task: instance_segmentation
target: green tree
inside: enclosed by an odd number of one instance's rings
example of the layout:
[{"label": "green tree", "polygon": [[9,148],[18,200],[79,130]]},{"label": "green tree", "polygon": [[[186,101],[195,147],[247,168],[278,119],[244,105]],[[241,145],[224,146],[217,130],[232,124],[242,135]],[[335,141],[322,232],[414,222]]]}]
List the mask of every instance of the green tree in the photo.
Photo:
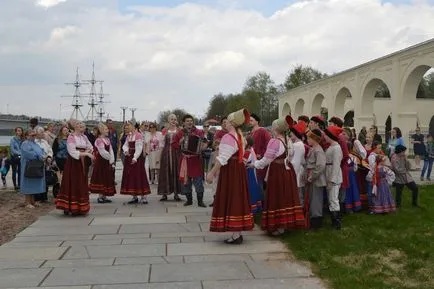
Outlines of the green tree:
[{"label": "green tree", "polygon": [[304,85],[323,78],[328,77],[328,75],[317,70],[309,66],[297,65],[292,68],[292,69],[288,74],[283,84],[286,90],[288,90]]},{"label": "green tree", "polygon": [[272,121],[278,117],[278,101],[277,97],[279,90],[275,83],[271,78],[269,74],[265,72],[258,72],[256,75],[252,76],[247,79],[243,91],[244,95],[252,97],[256,94],[256,99],[259,99],[260,108],[258,112],[262,120],[264,126],[270,125]]},{"label": "green tree", "polygon": [[375,93],[375,98],[389,98],[391,97],[390,92],[387,86],[383,81],[378,87]]},{"label": "green tree", "polygon": [[432,72],[427,75],[424,76],[418,88],[416,97],[419,98],[434,98],[434,72]]},{"label": "green tree", "polygon": [[221,93],[214,95],[214,96],[210,101],[208,109],[206,114],[206,118],[209,119],[220,118],[225,115],[225,111],[227,104],[227,97]]},{"label": "green tree", "polygon": [[183,110],[185,109],[177,108],[176,108],[172,110],[161,111],[158,116],[158,122],[160,126],[162,126],[166,125],[168,117],[170,114],[174,114],[176,115],[178,119],[178,123],[181,124],[182,120],[183,117],[187,114],[193,115]]}]

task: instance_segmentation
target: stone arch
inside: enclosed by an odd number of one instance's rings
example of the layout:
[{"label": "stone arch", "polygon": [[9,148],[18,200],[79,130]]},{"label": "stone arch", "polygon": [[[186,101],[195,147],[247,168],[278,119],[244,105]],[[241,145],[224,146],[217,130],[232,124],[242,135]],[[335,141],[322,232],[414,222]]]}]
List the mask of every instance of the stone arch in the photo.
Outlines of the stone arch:
[{"label": "stone arch", "polygon": [[391,138],[392,124],[392,117],[390,113],[386,120],[385,125],[385,143],[388,143],[390,138]]},{"label": "stone arch", "polygon": [[297,115],[298,116],[303,115],[305,102],[302,98],[298,99],[295,105],[295,112]]},{"label": "stone arch", "polygon": [[412,101],[414,101],[416,98],[419,86],[425,73],[432,68],[433,68],[434,64],[433,62],[433,66],[423,64],[421,65],[416,65],[409,69],[408,70],[404,76],[403,82],[404,84],[403,91],[402,95],[404,103]]},{"label": "stone arch", "polygon": [[434,114],[431,118],[429,125],[429,136],[430,134],[433,138],[434,136]]},{"label": "stone arch", "polygon": [[291,115],[291,108],[289,104],[288,103],[284,103],[282,110],[282,114],[283,116],[290,115]]},{"label": "stone arch", "polygon": [[346,100],[348,97],[352,97],[352,95],[350,91],[347,87],[342,87],[338,92],[335,99],[335,115],[341,117],[343,117],[345,112],[345,104]]},{"label": "stone arch", "polygon": [[344,126],[347,127],[354,127],[354,110],[349,110],[345,115],[343,119],[344,119]]},{"label": "stone arch", "polygon": [[321,114],[321,110],[322,104],[325,98],[323,94],[319,93],[318,94],[317,93],[313,99],[311,113],[313,115],[317,115]]},{"label": "stone arch", "polygon": [[373,115],[374,111],[374,100],[376,95],[379,88],[384,86],[384,84],[389,91],[391,90],[385,81],[379,78],[371,78],[362,89],[361,110],[362,115]]}]

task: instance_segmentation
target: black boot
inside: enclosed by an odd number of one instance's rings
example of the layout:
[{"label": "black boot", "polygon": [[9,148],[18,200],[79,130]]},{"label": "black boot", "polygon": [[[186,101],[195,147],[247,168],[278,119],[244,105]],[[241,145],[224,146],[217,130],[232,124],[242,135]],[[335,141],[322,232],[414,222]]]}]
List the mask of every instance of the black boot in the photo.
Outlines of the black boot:
[{"label": "black boot", "polygon": [[197,197],[198,199],[198,207],[202,207],[205,208],[206,206],[203,202],[203,196],[199,196]]},{"label": "black boot", "polygon": [[345,213],[345,203],[340,203],[340,208],[339,215],[340,219],[343,219],[343,217]]},{"label": "black boot", "polygon": [[332,222],[333,227],[337,230],[341,230],[342,223],[341,220],[339,213],[339,212],[334,211],[330,213],[332,213],[332,219],[334,219],[334,222]]},{"label": "black boot", "polygon": [[314,217],[316,218],[311,218],[310,221],[310,230],[317,230],[321,228],[322,226],[322,217]]},{"label": "black boot", "polygon": [[184,206],[191,206],[193,204],[192,199],[193,198],[187,198],[187,200],[184,204]]},{"label": "black boot", "polygon": [[412,206],[415,207],[419,207],[418,202],[418,188],[415,184],[415,188],[412,191]]},{"label": "black boot", "polygon": [[184,206],[191,206],[193,203],[193,197],[191,192],[189,192],[185,193],[185,195],[187,200],[184,204]]}]

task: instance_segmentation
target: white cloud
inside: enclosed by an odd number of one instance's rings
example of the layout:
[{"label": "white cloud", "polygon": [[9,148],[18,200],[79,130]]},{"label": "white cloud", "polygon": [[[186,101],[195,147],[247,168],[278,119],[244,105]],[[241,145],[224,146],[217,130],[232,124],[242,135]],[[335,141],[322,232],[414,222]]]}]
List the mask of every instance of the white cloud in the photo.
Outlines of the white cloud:
[{"label": "white cloud", "polygon": [[36,4],[45,8],[49,8],[57,5],[63,2],[65,2],[68,0],[38,0],[36,3]]},{"label": "white cloud", "polygon": [[[75,78],[75,66],[80,66],[81,77],[87,80],[90,76],[91,62],[95,61],[97,78],[104,79],[104,91],[109,94],[107,108],[113,118],[120,118],[120,105],[140,108],[136,113],[136,119],[155,119],[160,110],[182,106],[196,114],[204,113],[213,94],[221,92],[227,93],[240,91],[247,77],[261,70],[269,72],[277,83],[281,82],[293,64],[313,65],[325,72],[336,72],[434,37],[434,5],[427,2],[415,2],[409,5],[382,4],[381,0],[324,0],[296,1],[268,17],[256,11],[240,9],[221,0],[218,7],[187,3],[172,8],[136,6],[119,13],[116,0],[81,0],[69,1],[52,9],[42,10],[26,0],[7,0],[0,10],[0,33],[2,40],[0,51],[0,72],[3,76],[0,80],[0,95],[13,95],[9,102],[19,101],[22,110],[33,114],[50,115],[54,107],[59,107],[59,103],[68,104],[69,100],[59,98],[63,94],[73,93],[73,89],[62,84]],[[38,1],[40,6],[50,7],[62,1]],[[41,99],[40,103],[30,105],[30,100]]]}]

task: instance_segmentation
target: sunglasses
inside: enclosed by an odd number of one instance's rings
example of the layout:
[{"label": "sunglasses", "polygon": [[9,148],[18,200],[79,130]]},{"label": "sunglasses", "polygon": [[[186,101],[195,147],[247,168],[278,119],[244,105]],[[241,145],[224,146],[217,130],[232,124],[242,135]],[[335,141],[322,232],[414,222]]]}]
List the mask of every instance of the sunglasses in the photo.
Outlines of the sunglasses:
[{"label": "sunglasses", "polygon": [[202,127],[207,128],[210,127],[208,126],[210,125],[206,125]]}]

